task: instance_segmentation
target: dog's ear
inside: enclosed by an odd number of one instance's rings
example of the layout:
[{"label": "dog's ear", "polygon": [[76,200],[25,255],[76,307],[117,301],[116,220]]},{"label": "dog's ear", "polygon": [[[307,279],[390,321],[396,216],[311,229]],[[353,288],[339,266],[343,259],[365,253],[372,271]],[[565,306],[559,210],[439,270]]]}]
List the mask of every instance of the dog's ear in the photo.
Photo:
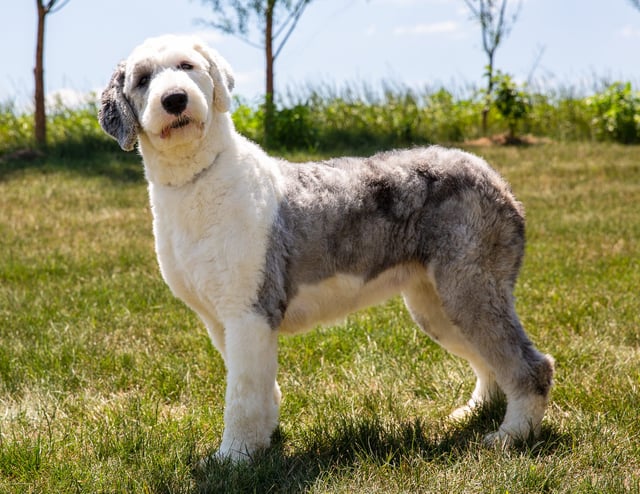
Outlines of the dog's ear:
[{"label": "dog's ear", "polygon": [[101,105],[98,116],[99,122],[103,130],[108,134],[117,140],[121,148],[126,151],[130,151],[134,149],[137,139],[138,127],[139,125],[135,114],[123,92],[125,76],[125,63],[121,62],[115,69],[108,87],[102,92]]},{"label": "dog's ear", "polygon": [[209,72],[214,84],[214,89],[213,100],[215,108],[222,113],[229,111],[231,107],[231,91],[233,90],[235,82],[232,70],[227,61],[214,50],[203,44],[202,42],[196,41],[194,48],[204,56],[210,64],[209,68]]}]

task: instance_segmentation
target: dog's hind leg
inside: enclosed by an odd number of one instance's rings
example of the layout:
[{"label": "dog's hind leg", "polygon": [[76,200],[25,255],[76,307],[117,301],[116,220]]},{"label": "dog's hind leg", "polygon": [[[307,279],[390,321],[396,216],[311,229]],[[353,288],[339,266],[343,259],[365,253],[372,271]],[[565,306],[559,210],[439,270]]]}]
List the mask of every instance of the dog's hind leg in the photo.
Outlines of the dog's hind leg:
[{"label": "dog's hind leg", "polygon": [[227,383],[224,418],[225,426],[219,455],[237,460],[249,459],[253,453],[269,446],[271,436],[277,425],[280,400],[280,391],[276,382],[277,366],[277,332],[272,330],[264,318],[256,314],[248,314],[243,317],[230,320],[225,323],[225,348],[227,372]]},{"label": "dog's hind leg", "polygon": [[489,403],[500,394],[493,370],[483,357],[445,313],[440,298],[432,281],[426,275],[420,282],[403,292],[405,304],[417,325],[435,341],[454,355],[467,360],[472,368],[477,378],[474,390],[467,404],[453,411],[451,417],[457,419],[462,419],[471,413],[477,407]]},{"label": "dog's hind leg", "polygon": [[405,300],[414,318],[435,340],[452,353],[468,360],[476,373],[478,380],[468,405],[455,411],[454,416],[462,416],[477,406],[488,401],[501,389],[506,394],[507,408],[504,420],[498,431],[487,436],[487,442],[511,443],[513,439],[525,439],[538,433],[546,407],[553,374],[553,358],[540,353],[533,345],[525,333],[515,312],[510,283],[498,283],[492,275],[466,265],[461,269],[449,265],[440,271],[436,270],[432,283],[424,282],[405,293]]},{"label": "dog's hind leg", "polygon": [[512,294],[514,274],[505,269],[500,251],[494,254],[502,265],[500,269],[490,262],[471,263],[468,259],[459,258],[434,269],[434,277],[444,312],[459,330],[461,335],[483,360],[487,370],[492,373],[498,386],[504,391],[507,401],[507,410],[499,430],[486,438],[488,442],[510,443],[515,439],[526,439],[531,435],[537,435],[547,405],[554,367],[552,358],[539,352],[525,333],[516,313]]}]

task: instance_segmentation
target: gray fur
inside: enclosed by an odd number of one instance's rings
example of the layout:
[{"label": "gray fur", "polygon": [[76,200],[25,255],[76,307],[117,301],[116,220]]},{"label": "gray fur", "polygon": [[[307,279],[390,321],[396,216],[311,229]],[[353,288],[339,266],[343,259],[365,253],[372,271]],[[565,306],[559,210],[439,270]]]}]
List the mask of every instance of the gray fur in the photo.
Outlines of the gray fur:
[{"label": "gray fur", "polygon": [[[478,158],[462,151],[432,147],[378,154],[370,158],[341,158],[322,163],[294,164],[281,162],[288,179],[286,195],[273,226],[264,277],[257,305],[275,330],[283,319],[288,303],[296,294],[300,283],[314,283],[338,273],[363,275],[367,281],[396,265],[414,262],[447,266],[452,256],[458,256],[471,245],[480,245],[485,262],[490,263],[497,254],[509,265],[509,280],[514,283],[524,250],[524,220],[521,208],[497,174]],[[483,213],[468,212],[469,201],[480,204]],[[464,230],[462,238],[455,235]]]},{"label": "gray fur", "polygon": [[139,124],[136,116],[132,107],[129,103],[123,92],[125,79],[125,63],[121,62],[117,67],[113,74],[109,84],[102,94],[101,105],[98,116],[99,122],[103,130],[108,134],[117,140],[121,148],[126,151],[132,151],[137,141],[137,136]]},{"label": "gray fur", "polygon": [[[287,178],[286,192],[272,229],[262,284],[256,304],[257,311],[266,317],[273,329],[277,329],[285,318],[288,305],[296,295],[301,284],[313,284],[337,274],[359,275],[369,281],[394,266],[417,263],[432,269],[444,313],[457,329],[444,335],[429,327],[430,314],[420,305],[406,304],[420,327],[455,354],[458,341],[470,342],[476,350],[471,354],[467,344],[462,356],[483,365],[490,364],[501,388],[510,396],[528,394],[546,398],[552,384],[553,360],[537,351],[525,333],[513,307],[512,293],[524,254],[525,226],[523,207],[513,196],[508,185],[480,158],[461,151],[434,147],[382,153],[368,158],[342,158],[320,163],[296,164],[280,162]],[[454,333],[461,331],[461,341]]]}]

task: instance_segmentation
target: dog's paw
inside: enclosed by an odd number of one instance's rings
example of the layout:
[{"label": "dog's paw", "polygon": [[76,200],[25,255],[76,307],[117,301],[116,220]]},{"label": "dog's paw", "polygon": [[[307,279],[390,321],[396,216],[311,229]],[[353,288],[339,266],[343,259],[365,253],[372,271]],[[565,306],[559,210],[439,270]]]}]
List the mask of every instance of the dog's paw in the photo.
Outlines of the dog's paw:
[{"label": "dog's paw", "polygon": [[242,451],[235,449],[224,449],[221,448],[211,455],[201,459],[198,463],[198,468],[202,470],[207,470],[212,465],[229,463],[236,464],[250,461],[253,457],[246,451]]},{"label": "dog's paw", "polygon": [[488,402],[488,400],[478,400],[471,398],[466,404],[452,411],[449,415],[449,419],[453,421],[463,421],[467,419],[476,412],[483,404]]},{"label": "dog's paw", "polygon": [[483,440],[483,444],[487,447],[500,449],[505,450],[512,448],[518,439],[501,428],[497,431],[488,434],[484,436]]},{"label": "dog's paw", "polygon": [[455,409],[448,415],[449,419],[455,422],[463,421],[470,417],[474,412],[475,407],[473,407],[468,404]]},{"label": "dog's paw", "polygon": [[246,462],[251,460],[253,455],[251,451],[247,447],[241,448],[227,447],[221,446],[218,451],[212,456],[220,461],[230,461],[233,463],[237,463]]}]

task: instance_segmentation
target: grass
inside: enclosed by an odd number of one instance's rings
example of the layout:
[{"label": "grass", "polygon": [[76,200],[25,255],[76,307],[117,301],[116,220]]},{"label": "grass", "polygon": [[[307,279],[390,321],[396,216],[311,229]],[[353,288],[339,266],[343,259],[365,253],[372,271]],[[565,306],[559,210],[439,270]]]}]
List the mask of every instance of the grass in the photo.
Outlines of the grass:
[{"label": "grass", "polygon": [[217,448],[222,432],[224,368],[196,317],[172,296],[161,280],[154,257],[149,208],[138,159],[105,153],[89,158],[57,156],[28,163],[12,162],[0,165],[0,493],[135,492],[168,493],[258,492],[367,493],[441,492],[538,493],[640,492],[640,321],[638,289],[640,285],[640,165],[637,148],[608,144],[572,143],[520,147],[472,149],[490,160],[509,180],[528,212],[528,252],[517,290],[519,314],[536,344],[558,360],[556,385],[540,439],[506,452],[481,447],[481,437],[500,422],[503,405],[485,409],[464,424],[448,423],[446,414],[466,400],[474,385],[469,367],[437,347],[416,329],[398,299],[349,317],[344,324],[281,340],[279,381],[285,396],[274,446],[249,465],[235,466],[222,462],[200,463]]}]

